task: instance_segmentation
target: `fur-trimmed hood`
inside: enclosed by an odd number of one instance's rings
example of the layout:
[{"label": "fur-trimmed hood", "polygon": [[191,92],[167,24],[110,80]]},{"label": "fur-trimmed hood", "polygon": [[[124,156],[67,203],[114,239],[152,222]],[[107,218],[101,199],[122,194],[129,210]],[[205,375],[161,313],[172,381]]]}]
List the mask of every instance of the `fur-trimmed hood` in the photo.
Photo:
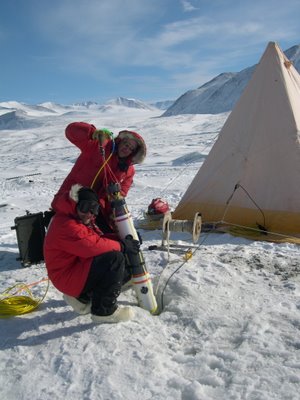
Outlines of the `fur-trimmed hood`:
[{"label": "fur-trimmed hood", "polygon": [[58,213],[62,213],[64,214],[76,216],[76,209],[79,198],[78,192],[83,186],[79,184],[73,184],[69,191],[66,191],[59,196],[57,196],[55,206],[55,212]]},{"label": "fur-trimmed hood", "polygon": [[76,202],[77,203],[81,202],[82,201],[87,201],[95,203],[98,203],[98,198],[97,194],[92,188],[85,186],[86,187],[79,185],[81,184],[74,184],[71,188],[69,194],[70,198]]},{"label": "fur-trimmed hood", "polygon": [[115,141],[116,141],[117,144],[121,142],[124,139],[129,139],[134,140],[137,144],[138,146],[136,151],[133,155],[131,159],[132,164],[141,164],[144,160],[146,156],[147,150],[146,145],[142,137],[137,133],[133,131],[125,130],[121,131],[120,131]]},{"label": "fur-trimmed hood", "polygon": [[79,184],[74,184],[71,188],[69,192],[69,197],[76,203],[78,203],[79,198],[78,197],[78,193],[79,191],[83,186]]}]

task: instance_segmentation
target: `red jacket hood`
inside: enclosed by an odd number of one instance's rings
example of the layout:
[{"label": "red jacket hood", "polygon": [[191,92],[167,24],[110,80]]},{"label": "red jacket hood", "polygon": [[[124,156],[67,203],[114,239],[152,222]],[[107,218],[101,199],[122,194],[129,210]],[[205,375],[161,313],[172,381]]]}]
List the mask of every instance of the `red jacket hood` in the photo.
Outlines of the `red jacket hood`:
[{"label": "red jacket hood", "polygon": [[133,164],[139,164],[143,162],[146,156],[147,150],[146,145],[142,137],[137,133],[133,131],[125,130],[121,131],[120,131],[115,141],[117,145],[124,139],[128,138],[134,140],[137,144],[138,146],[136,151],[130,158],[129,156],[129,161]]},{"label": "red jacket hood", "polygon": [[55,208],[56,213],[59,213],[75,217],[77,217],[77,213],[76,209],[78,200],[78,192],[82,186],[83,185],[77,184],[76,184],[72,186],[70,190],[63,193],[62,194],[57,200]]}]

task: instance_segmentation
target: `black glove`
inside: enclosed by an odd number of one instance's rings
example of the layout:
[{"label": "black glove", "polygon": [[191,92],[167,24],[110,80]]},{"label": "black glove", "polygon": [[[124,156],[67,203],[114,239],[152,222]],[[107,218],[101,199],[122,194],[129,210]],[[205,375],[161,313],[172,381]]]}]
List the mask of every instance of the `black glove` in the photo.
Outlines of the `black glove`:
[{"label": "black glove", "polygon": [[124,254],[131,255],[137,255],[139,252],[140,248],[140,244],[139,240],[135,240],[131,237],[127,236],[126,238],[121,241],[122,245],[122,251]]}]

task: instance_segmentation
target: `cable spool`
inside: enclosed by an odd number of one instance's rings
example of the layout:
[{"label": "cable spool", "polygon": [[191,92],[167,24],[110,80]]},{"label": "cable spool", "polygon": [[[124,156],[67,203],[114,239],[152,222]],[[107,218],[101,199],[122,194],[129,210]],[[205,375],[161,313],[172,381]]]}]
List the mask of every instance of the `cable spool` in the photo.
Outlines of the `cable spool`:
[{"label": "cable spool", "polygon": [[201,230],[202,219],[200,213],[196,213],[193,221],[191,220],[178,220],[172,219],[171,213],[165,213],[163,221],[162,232],[163,230],[163,238],[162,243],[163,247],[166,240],[169,244],[170,232],[184,232],[192,234],[193,243],[197,243],[199,239],[200,234]]}]

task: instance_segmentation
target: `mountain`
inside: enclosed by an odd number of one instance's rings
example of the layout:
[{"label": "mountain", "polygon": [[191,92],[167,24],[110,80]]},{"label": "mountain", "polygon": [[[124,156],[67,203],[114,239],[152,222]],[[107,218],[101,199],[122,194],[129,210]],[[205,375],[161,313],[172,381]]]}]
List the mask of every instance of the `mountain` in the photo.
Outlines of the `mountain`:
[{"label": "mountain", "polygon": [[0,102],[0,130],[27,129],[39,126],[44,124],[46,120],[41,118],[52,115],[58,118],[63,116],[70,117],[73,115],[78,115],[78,111],[82,115],[90,111],[98,113],[112,113],[116,112],[121,113],[138,110],[145,111],[154,111],[159,109],[155,106],[149,105],[139,100],[120,97],[111,100],[104,104],[100,104],[96,102],[88,101],[80,103],[76,103],[71,105],[64,105],[51,102],[46,102],[36,105],[30,105],[15,101]]},{"label": "mountain", "polygon": [[159,101],[154,103],[149,104],[152,106],[161,110],[166,110],[171,107],[174,103],[174,100],[167,100],[163,101]]},{"label": "mountain", "polygon": [[39,115],[39,114],[52,113],[55,111],[46,106],[50,103],[47,103],[35,105],[30,105],[25,103],[14,101],[8,101],[6,102],[0,102],[0,106],[1,114],[3,114],[3,110],[7,110],[8,112],[15,111],[22,111],[26,114]]},{"label": "mountain", "polygon": [[[163,115],[162,117],[183,114],[216,114],[231,111],[247,85],[255,69],[256,65],[254,65],[236,73],[223,73],[219,75],[195,90],[190,90],[178,98],[171,107],[169,107]],[[300,45],[296,45],[285,51],[286,56],[292,61],[296,69],[300,72]]]},{"label": "mountain", "polygon": [[14,110],[16,111],[11,111],[7,112],[4,114],[0,115],[0,130],[20,130],[24,129],[35,128],[41,125],[41,124],[38,120],[38,119],[31,117],[28,116],[27,113],[21,110]]},{"label": "mountain", "polygon": [[69,105],[64,105],[52,102],[45,102],[38,105],[40,106],[47,109],[52,112],[61,114],[71,110],[73,109],[73,107]]},{"label": "mountain", "polygon": [[153,110],[153,107],[139,100],[126,98],[122,97],[118,97],[115,99],[111,100],[106,103],[106,105],[111,105],[124,106],[129,108],[133,108],[149,110]]},{"label": "mountain", "polygon": [[300,71],[300,45],[296,45],[292,47],[285,51],[285,54],[289,60],[293,62],[294,67],[296,68],[299,73]]},{"label": "mountain", "polygon": [[81,107],[89,109],[99,108],[99,103],[91,101],[84,101],[86,102],[76,103],[73,105],[76,107]]}]

